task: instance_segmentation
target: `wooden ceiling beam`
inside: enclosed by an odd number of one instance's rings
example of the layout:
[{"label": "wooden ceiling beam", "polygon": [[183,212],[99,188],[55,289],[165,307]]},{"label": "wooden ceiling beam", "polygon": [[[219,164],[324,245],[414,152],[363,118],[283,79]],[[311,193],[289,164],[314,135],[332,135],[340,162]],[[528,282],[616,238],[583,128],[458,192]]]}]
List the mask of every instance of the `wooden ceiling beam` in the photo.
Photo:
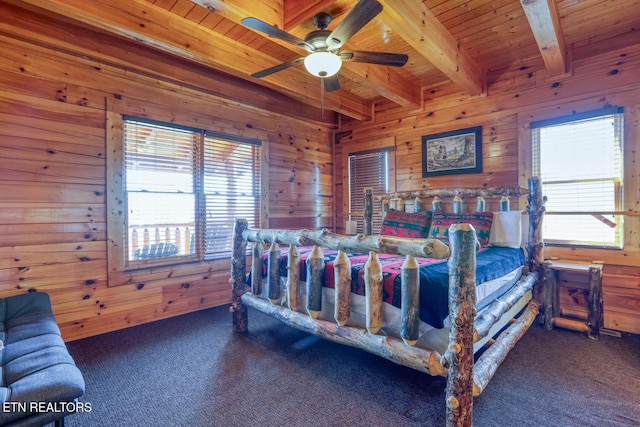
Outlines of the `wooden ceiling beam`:
[{"label": "wooden ceiling beam", "polygon": [[271,25],[284,30],[284,22],[285,10],[283,4],[285,0],[235,0],[230,2],[223,0],[191,0],[192,2],[220,15],[233,22],[239,23],[241,19],[251,16],[259,16],[261,20]]},{"label": "wooden ceiling beam", "polygon": [[[208,29],[143,0],[96,0],[89,2],[82,0],[24,0],[24,2],[67,17],[103,31],[137,41],[153,48],[232,74],[248,77],[251,73],[275,65],[273,58],[243,44],[229,39],[218,33]],[[292,70],[288,76],[278,76],[277,73],[262,80],[268,83],[286,90],[308,105],[319,105],[319,90],[315,91],[315,78],[303,71]],[[371,105],[348,93],[330,93],[325,96],[325,108],[341,113],[358,120],[367,120],[371,118]]]},{"label": "wooden ceiling beam", "polygon": [[461,87],[471,95],[479,95],[483,93],[483,77],[481,68],[459,46],[456,40],[438,20],[421,0],[379,0],[384,8],[380,17],[389,27],[449,78],[453,82]]},{"label": "wooden ceiling beam", "polygon": [[[235,24],[242,26],[241,22],[243,18],[252,17],[257,18],[285,32],[283,15],[285,15],[284,7],[282,4],[284,0],[188,0],[193,3],[197,4]],[[292,45],[285,41],[275,37],[268,36],[256,31],[255,33],[267,38],[272,42],[281,46],[301,56],[305,53],[305,49]],[[248,28],[247,31],[253,31]]]},{"label": "wooden ceiling beam", "polygon": [[351,79],[370,87],[383,97],[405,108],[410,111],[422,109],[421,88],[411,84],[391,67],[361,63],[346,62],[340,72],[340,73]]},{"label": "wooden ceiling beam", "polygon": [[520,0],[544,62],[548,77],[560,76],[566,74],[568,69],[567,54],[564,42],[564,38],[560,24],[557,6],[555,0]]},{"label": "wooden ceiling beam", "polygon": [[289,31],[294,28],[302,24],[320,11],[326,11],[338,0],[284,0],[284,27],[285,31]]}]

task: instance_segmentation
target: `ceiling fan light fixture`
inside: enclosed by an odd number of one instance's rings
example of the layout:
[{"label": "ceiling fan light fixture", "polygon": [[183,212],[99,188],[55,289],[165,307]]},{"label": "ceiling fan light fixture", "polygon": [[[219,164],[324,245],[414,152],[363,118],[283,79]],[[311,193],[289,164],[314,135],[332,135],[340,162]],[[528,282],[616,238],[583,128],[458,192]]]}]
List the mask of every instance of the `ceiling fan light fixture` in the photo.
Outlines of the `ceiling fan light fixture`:
[{"label": "ceiling fan light fixture", "polygon": [[309,73],[317,77],[324,78],[333,76],[341,69],[342,61],[340,57],[330,52],[314,52],[305,57],[304,62],[305,67]]}]

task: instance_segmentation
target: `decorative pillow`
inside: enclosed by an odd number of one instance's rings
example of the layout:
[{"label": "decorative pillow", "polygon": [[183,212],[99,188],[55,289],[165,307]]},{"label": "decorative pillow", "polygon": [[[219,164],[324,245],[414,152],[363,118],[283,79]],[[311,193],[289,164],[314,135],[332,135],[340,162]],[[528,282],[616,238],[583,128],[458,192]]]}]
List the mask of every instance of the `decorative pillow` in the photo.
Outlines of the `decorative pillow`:
[{"label": "decorative pillow", "polygon": [[440,240],[448,245],[448,229],[451,224],[460,223],[468,223],[472,225],[476,231],[477,239],[482,247],[486,247],[489,243],[490,234],[493,216],[493,212],[478,212],[474,213],[459,214],[447,213],[434,213],[429,236]]},{"label": "decorative pillow", "polygon": [[490,234],[489,245],[491,246],[508,247],[517,248],[521,247],[522,237],[522,211],[501,211],[499,212],[494,212],[492,225]]},{"label": "decorative pillow", "polygon": [[430,211],[415,213],[403,212],[395,210],[389,210],[385,217],[380,231],[380,235],[385,235],[389,236],[413,238],[424,238],[428,237],[429,228],[432,216]]}]

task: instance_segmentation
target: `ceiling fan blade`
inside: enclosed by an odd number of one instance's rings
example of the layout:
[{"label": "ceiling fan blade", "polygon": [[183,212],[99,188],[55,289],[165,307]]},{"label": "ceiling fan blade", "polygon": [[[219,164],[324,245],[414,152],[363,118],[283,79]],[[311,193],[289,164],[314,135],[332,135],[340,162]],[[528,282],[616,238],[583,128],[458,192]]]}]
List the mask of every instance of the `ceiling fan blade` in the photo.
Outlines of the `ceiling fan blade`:
[{"label": "ceiling fan blade", "polygon": [[328,37],[326,42],[329,50],[334,51],[341,47],[356,33],[383,10],[383,6],[376,0],[360,0],[333,31]]},{"label": "ceiling fan blade", "polygon": [[261,78],[277,72],[286,69],[304,62],[304,57],[287,62],[283,63],[277,65],[258,72],[252,74],[251,77],[257,78]]},{"label": "ceiling fan blade", "polygon": [[241,24],[247,27],[286,42],[297,46],[308,51],[313,52],[313,46],[310,45],[303,40],[297,37],[266,23],[256,18],[249,17],[241,20]]},{"label": "ceiling fan blade", "polygon": [[343,60],[348,61],[366,63],[397,67],[402,67],[408,60],[408,55],[397,53],[380,52],[360,51],[351,51],[349,52],[343,52],[339,55]]},{"label": "ceiling fan blade", "polygon": [[339,90],[341,86],[340,83],[339,79],[337,74],[330,77],[325,78],[324,81],[325,90],[328,92],[331,92]]}]

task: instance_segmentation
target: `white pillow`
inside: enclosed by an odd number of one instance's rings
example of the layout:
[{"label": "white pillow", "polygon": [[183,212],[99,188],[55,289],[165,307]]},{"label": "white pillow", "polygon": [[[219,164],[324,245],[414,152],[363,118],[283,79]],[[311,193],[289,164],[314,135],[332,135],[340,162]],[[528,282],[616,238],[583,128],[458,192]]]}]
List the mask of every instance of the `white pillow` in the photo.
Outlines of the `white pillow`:
[{"label": "white pillow", "polygon": [[522,215],[522,211],[502,211],[500,212],[494,212],[492,226],[490,231],[489,246],[508,247],[517,248],[521,247],[522,239],[522,223],[521,219]]}]

